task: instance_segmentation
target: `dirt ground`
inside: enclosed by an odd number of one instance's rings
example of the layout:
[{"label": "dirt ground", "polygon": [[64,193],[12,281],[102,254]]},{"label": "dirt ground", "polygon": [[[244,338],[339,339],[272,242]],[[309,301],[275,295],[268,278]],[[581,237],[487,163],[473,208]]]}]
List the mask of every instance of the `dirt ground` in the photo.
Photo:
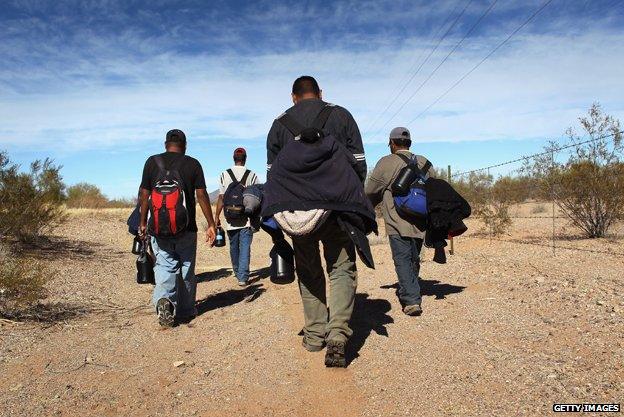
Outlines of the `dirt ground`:
[{"label": "dirt ground", "polygon": [[[73,211],[69,222],[57,231],[53,247],[36,255],[48,261],[51,274],[49,304],[61,310],[46,322],[0,323],[0,416],[440,416],[444,415],[535,416],[551,415],[553,403],[624,402],[624,297],[624,256],[549,248],[549,220],[517,218],[512,234],[503,239],[540,243],[546,246],[502,242],[477,235],[478,223],[472,220],[470,233],[455,240],[455,253],[444,266],[432,262],[433,251],[424,250],[421,272],[424,314],[420,317],[405,317],[396,298],[396,277],[386,238],[373,238],[376,271],[360,266],[348,369],[325,369],[322,352],[310,354],[302,348],[299,333],[303,322],[297,285],[278,286],[269,282],[267,269],[270,241],[264,233],[255,234],[252,256],[253,285],[240,289],[231,275],[228,249],[198,245],[198,308],[201,314],[191,323],[164,330],[159,327],[149,302],[151,286],[137,286],[130,237],[125,230],[126,210]],[[623,240],[614,238],[590,241],[571,237],[563,221],[558,221],[558,234],[568,236],[560,245],[624,254]]]}]

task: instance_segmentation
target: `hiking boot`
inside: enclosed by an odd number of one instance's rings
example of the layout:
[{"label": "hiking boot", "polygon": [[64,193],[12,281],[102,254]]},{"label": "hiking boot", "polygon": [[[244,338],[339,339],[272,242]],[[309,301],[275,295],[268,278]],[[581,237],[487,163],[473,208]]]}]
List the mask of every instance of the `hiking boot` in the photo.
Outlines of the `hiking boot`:
[{"label": "hiking boot", "polygon": [[309,344],[307,341],[306,337],[304,336],[302,340],[302,344],[305,349],[310,352],[318,352],[324,349],[325,345],[324,341],[321,345],[317,345]]},{"label": "hiking boot", "polygon": [[407,315],[412,316],[417,316],[421,315],[423,310],[422,309],[420,304],[415,304],[413,305],[408,305],[403,308],[403,312]]},{"label": "hiking boot", "polygon": [[156,308],[157,310],[158,319],[160,326],[165,327],[174,327],[174,310],[173,305],[170,300],[166,298],[162,298],[158,300]]},{"label": "hiking boot", "polygon": [[331,340],[327,343],[327,347],[325,359],[325,363],[326,367],[346,367],[345,348],[346,343],[341,341]]}]

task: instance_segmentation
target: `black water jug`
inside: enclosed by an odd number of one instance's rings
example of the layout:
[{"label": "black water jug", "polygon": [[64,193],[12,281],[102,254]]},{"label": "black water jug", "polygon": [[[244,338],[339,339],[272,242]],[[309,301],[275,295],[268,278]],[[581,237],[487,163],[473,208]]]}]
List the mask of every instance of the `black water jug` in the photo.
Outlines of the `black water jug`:
[{"label": "black water jug", "polygon": [[142,251],[144,244],[143,240],[138,236],[135,236],[134,241],[133,239],[132,253],[136,255],[140,255]]},{"label": "black water jug", "polygon": [[225,234],[224,229],[221,227],[217,227],[215,239],[214,244],[215,247],[223,247],[226,245]]},{"label": "black water jug", "polygon": [[136,261],[137,273],[137,284],[155,284],[154,267],[152,259],[147,252],[147,245],[143,243],[142,249]]},{"label": "black water jug", "polygon": [[285,239],[276,243],[270,253],[271,260],[270,277],[271,282],[282,285],[292,283],[295,279],[294,252],[292,248]]},{"label": "black water jug", "polygon": [[402,168],[394,181],[391,186],[391,190],[393,195],[398,196],[404,196],[408,194],[411,187],[414,182],[418,179],[419,175],[419,170],[414,164],[409,164]]}]

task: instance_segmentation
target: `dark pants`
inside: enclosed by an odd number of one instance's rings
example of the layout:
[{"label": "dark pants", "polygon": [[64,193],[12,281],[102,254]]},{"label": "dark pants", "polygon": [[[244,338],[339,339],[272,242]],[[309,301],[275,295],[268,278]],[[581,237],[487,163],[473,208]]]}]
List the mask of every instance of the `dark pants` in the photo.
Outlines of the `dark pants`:
[{"label": "dark pants", "polygon": [[403,306],[421,304],[421,296],[419,282],[420,256],[423,240],[416,238],[403,237],[399,235],[390,235],[389,240],[392,254],[399,285],[398,296],[400,301]]}]

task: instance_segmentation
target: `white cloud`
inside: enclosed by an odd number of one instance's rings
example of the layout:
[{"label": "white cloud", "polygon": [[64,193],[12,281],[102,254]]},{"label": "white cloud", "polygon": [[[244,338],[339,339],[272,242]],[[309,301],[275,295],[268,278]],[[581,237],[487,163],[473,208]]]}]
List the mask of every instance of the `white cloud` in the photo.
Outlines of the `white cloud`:
[{"label": "white cloud", "polygon": [[[305,73],[316,76],[324,90],[325,98],[350,109],[363,130],[378,115],[416,57],[429,50],[429,36],[401,39],[379,37],[365,48],[354,38],[355,48],[343,39],[331,49],[312,48],[302,52],[245,54],[193,55],[160,50],[157,44],[163,39],[145,39],[136,31],[130,30],[112,44],[93,34],[85,34],[82,44],[60,48],[56,42],[41,46],[37,53],[43,56],[57,55],[58,59],[38,68],[22,71],[7,66],[0,70],[0,114],[4,115],[0,135],[0,146],[11,149],[70,147],[79,150],[139,145],[144,141],[162,138],[168,128],[179,127],[193,137],[207,141],[232,138],[254,140],[264,137],[274,117],[290,105],[289,89],[295,77]],[[408,126],[418,140],[439,141],[529,138],[560,135],[595,100],[602,102],[605,111],[624,118],[621,72],[624,61],[624,33],[596,27],[582,33],[564,32],[557,23],[557,34],[521,34],[483,65],[428,113]],[[421,111],[510,32],[513,25],[509,23],[478,38],[469,39],[395,119],[376,135],[368,134],[365,138],[368,143],[384,141],[391,126],[404,124]],[[406,91],[407,97],[458,40],[454,38],[445,43]],[[372,4],[357,14],[358,21],[373,22],[383,11]],[[28,50],[27,44],[6,46],[15,55]],[[286,40],[296,27],[283,26],[280,33]],[[29,81],[35,88],[26,92],[13,88]],[[377,130],[392,114],[392,110],[371,129]],[[447,14],[451,3],[446,2],[438,15]],[[336,15],[349,13],[348,5],[337,10]],[[433,8],[423,9],[423,16],[428,16]]]}]

